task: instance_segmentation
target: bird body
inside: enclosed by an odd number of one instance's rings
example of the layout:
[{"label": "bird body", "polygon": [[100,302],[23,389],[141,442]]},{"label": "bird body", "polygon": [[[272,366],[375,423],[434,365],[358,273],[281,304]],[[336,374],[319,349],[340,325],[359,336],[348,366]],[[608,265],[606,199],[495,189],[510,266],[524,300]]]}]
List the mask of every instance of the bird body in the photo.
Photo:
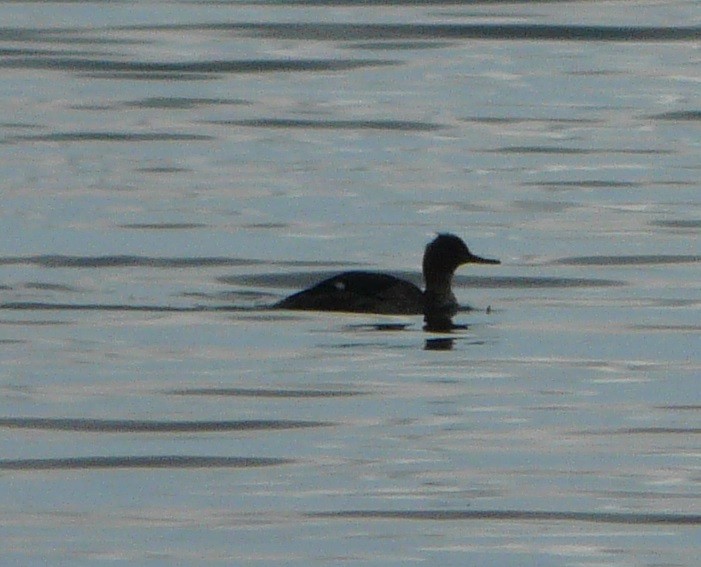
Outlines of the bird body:
[{"label": "bird body", "polygon": [[423,314],[423,292],[415,285],[407,281],[388,274],[363,271],[348,271],[322,281],[310,288],[290,296],[279,302],[276,307],[284,309],[291,309],[325,311],[338,311],[362,313],[395,314]]}]

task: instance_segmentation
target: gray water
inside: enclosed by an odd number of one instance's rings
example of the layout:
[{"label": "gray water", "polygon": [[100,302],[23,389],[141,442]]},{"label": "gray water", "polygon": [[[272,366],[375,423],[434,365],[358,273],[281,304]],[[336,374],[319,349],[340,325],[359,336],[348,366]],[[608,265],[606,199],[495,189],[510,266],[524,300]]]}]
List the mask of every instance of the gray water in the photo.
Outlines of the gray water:
[{"label": "gray water", "polygon": [[[696,2],[289,2],[10,2],[1,4],[0,222],[0,560],[3,565],[287,565],[694,566],[701,550],[700,237],[701,222],[701,16]],[[268,309],[283,296],[343,269],[387,270],[418,282],[422,249],[438,230],[462,235],[476,254],[501,259],[502,265],[460,269],[455,284],[459,301],[474,308],[455,317],[468,328],[449,334],[425,333],[420,318],[289,312]]]}]

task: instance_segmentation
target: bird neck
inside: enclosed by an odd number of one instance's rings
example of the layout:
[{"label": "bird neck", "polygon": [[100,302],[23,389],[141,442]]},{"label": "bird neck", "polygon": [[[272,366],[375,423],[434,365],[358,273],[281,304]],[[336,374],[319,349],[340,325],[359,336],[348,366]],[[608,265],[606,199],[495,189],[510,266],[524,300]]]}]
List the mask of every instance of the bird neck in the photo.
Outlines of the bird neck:
[{"label": "bird neck", "polygon": [[426,287],[424,294],[425,305],[424,310],[425,314],[434,313],[447,314],[454,315],[457,309],[457,301],[452,291],[452,272],[434,272],[432,273],[425,273],[424,276]]}]

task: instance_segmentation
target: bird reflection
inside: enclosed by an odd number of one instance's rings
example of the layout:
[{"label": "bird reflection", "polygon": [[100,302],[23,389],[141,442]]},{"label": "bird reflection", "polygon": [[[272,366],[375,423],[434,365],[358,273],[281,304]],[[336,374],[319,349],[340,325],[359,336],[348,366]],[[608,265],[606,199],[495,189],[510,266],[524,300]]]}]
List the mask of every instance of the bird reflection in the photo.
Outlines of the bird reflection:
[{"label": "bird reflection", "polygon": [[424,350],[444,351],[448,351],[452,350],[454,345],[455,339],[453,338],[445,338],[437,338],[427,339],[425,342]]}]

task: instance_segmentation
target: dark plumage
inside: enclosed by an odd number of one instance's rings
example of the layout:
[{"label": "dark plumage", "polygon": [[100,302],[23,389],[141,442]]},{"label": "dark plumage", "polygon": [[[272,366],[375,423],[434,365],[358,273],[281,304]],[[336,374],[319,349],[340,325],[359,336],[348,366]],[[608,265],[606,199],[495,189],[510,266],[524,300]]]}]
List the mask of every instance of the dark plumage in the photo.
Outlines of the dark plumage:
[{"label": "dark plumage", "polygon": [[450,234],[439,234],[425,249],[423,261],[423,275],[426,288],[423,293],[415,284],[387,274],[361,271],[345,272],[327,279],[310,288],[290,296],[277,303],[275,307],[283,309],[352,312],[386,314],[424,314],[428,327],[449,320],[457,311],[458,305],[451,288],[453,274],[456,268],[467,263],[500,264],[498,260],[487,259],[472,254],[460,238]]}]

